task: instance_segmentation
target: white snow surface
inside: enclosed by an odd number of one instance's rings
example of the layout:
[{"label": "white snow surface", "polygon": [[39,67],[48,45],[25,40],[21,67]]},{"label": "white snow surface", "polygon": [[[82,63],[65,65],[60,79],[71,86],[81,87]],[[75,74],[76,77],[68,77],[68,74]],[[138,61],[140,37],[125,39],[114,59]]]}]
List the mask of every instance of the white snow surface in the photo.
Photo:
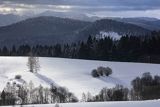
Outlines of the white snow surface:
[{"label": "white snow surface", "polygon": [[[52,58],[48,58],[44,57],[39,59],[41,67],[39,72],[37,73],[39,74],[30,73],[28,70],[27,65],[26,67],[28,58],[26,57],[0,57],[0,91],[2,91],[5,86],[7,82],[14,81],[18,80],[14,79],[15,75],[21,75],[22,77],[22,81],[18,81],[19,82],[23,82],[23,80],[28,83],[32,80],[35,86],[39,86],[40,84],[45,87],[50,87],[50,84],[53,83],[56,85],[62,86],[66,87],[72,92],[80,99],[81,99],[82,93],[85,92],[85,93],[90,92],[94,95],[98,93],[102,88],[107,87],[109,88],[115,86],[116,84],[120,84],[130,88],[131,87],[130,83],[135,77],[140,76],[145,72],[151,72],[151,74],[156,75],[160,75],[160,65],[158,64],[133,63],[123,62],[114,62],[104,61],[82,60],[74,59]],[[100,66],[109,67],[113,70],[113,74],[109,77],[93,78],[90,74],[93,69],[95,69]]]},{"label": "white snow surface", "polygon": [[99,39],[104,39],[105,37],[109,37],[115,40],[120,40],[121,37],[123,37],[116,32],[111,31],[107,32],[103,31],[100,31],[99,34],[96,35],[96,38]]},{"label": "white snow surface", "polygon": [[[160,103],[160,101],[158,100],[155,100],[151,101],[129,101],[113,102],[99,102],[83,103],[71,103],[59,104],[59,107],[159,107]],[[56,107],[55,104],[45,104],[47,105],[43,104],[39,104],[41,105],[23,105],[23,107]],[[14,107],[16,107],[15,105]],[[17,107],[19,107],[18,105]]]}]

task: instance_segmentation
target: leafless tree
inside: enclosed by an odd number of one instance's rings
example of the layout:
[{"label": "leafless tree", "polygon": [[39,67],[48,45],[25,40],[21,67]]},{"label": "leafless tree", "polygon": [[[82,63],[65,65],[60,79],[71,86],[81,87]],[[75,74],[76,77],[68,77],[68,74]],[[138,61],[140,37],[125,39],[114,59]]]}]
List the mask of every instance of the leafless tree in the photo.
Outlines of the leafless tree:
[{"label": "leafless tree", "polygon": [[29,71],[33,73],[37,73],[40,69],[39,58],[37,57],[35,57],[31,55],[32,56],[28,57],[28,60],[27,65],[29,69]]}]

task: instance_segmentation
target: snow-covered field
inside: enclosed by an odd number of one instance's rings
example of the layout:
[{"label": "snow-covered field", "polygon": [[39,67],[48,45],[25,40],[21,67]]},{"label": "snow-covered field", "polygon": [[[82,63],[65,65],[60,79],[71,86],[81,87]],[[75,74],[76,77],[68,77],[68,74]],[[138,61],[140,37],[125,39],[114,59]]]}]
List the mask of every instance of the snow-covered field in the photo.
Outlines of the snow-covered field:
[{"label": "snow-covered field", "polygon": [[[8,81],[15,81],[14,79],[15,75],[19,74],[22,75],[22,79],[29,83],[32,80],[35,86],[39,86],[41,84],[46,87],[49,87],[51,83],[54,83],[58,85],[67,87],[71,92],[72,92],[80,99],[83,92],[87,93],[88,91],[92,93],[93,95],[98,93],[103,87],[112,87],[116,85],[114,84],[121,84],[127,87],[130,87],[130,83],[135,77],[140,76],[145,72],[151,72],[151,74],[156,75],[160,75],[160,65],[158,64],[152,64],[134,63],[112,62],[104,61],[100,61],[78,60],[74,59],[52,58],[40,58],[40,62],[41,68],[37,75],[29,72],[28,73],[27,62],[28,57],[0,57],[0,91],[2,91]],[[103,66],[112,68],[113,72],[113,74],[109,77],[93,78],[90,74],[92,70],[98,67],[99,66]],[[97,107],[104,107],[102,103],[97,103],[100,105]],[[70,107],[70,104],[66,105],[63,107]],[[132,106],[128,107],[133,107],[132,103],[128,103]],[[106,103],[109,107],[110,103]],[[146,103],[144,103],[144,105],[149,105]],[[81,105],[77,107],[83,107]],[[21,82],[23,81],[18,81]],[[160,102],[155,102],[158,103]],[[150,107],[152,106],[147,106]]]},{"label": "snow-covered field", "polygon": [[[159,107],[160,103],[160,101],[158,100],[153,101],[155,100],[151,101],[132,101],[116,102],[103,102],[87,103],[73,103],[59,104],[59,107]],[[22,106],[25,107],[55,107],[55,104],[49,104],[45,105],[41,104],[42,105],[34,105]],[[16,107],[15,105],[14,107]],[[17,107],[19,107],[18,105]]]}]

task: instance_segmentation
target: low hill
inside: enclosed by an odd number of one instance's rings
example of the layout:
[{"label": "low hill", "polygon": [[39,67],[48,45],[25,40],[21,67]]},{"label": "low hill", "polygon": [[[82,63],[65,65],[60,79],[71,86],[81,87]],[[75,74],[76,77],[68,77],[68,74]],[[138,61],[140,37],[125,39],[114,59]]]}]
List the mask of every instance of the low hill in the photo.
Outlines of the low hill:
[{"label": "low hill", "polygon": [[[29,72],[27,66],[26,67],[27,61],[27,57],[0,57],[0,91],[2,91],[5,86],[7,82],[16,82],[20,83],[25,82],[29,83],[31,80],[37,88],[40,84],[45,87],[50,87],[50,84],[54,84],[58,86],[62,86],[66,87],[72,92],[80,99],[81,99],[82,93],[85,92],[91,92],[92,95],[98,94],[101,89],[105,87],[109,87],[107,88],[113,87],[117,84],[123,85],[130,88],[131,87],[130,83],[135,77],[140,76],[145,72],[150,72],[154,75],[158,75],[159,73],[160,66],[157,64],[134,63],[114,62],[102,61],[78,60],[74,59],[52,58],[40,58],[40,62],[41,68],[39,72],[37,73],[33,73]],[[91,75],[91,71],[99,66],[110,67],[114,73],[108,77],[93,78]],[[19,75],[23,76],[21,80],[16,80],[14,76]]]}]

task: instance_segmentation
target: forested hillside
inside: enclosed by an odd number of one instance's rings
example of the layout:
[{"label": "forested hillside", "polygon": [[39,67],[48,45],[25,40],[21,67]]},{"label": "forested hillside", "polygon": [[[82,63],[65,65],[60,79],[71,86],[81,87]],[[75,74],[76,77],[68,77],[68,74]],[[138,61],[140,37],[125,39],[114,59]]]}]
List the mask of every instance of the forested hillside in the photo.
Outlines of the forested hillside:
[{"label": "forested hillside", "polygon": [[160,32],[152,32],[152,36],[147,36],[149,35],[137,37],[135,36],[122,36],[119,41],[111,38],[112,37],[107,37],[99,39],[89,36],[88,40],[85,42],[81,42],[69,44],[58,44],[47,46],[40,45],[32,46],[25,44],[27,45],[22,45],[18,47],[13,46],[11,49],[6,47],[1,48],[0,51],[0,55],[3,56],[27,56],[31,53],[36,56],[47,57],[56,57],[71,58],[99,60],[119,61],[139,62],[156,63],[160,63],[160,36]]}]

